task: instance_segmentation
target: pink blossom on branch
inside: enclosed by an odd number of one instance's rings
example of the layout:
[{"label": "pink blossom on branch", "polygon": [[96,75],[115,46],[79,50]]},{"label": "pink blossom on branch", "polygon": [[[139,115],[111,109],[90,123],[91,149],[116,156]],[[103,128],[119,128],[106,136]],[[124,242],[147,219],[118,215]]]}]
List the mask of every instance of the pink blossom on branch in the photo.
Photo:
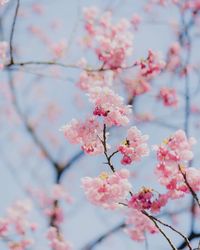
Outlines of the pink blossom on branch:
[{"label": "pink blossom on branch", "polygon": [[143,187],[138,193],[132,195],[130,201],[129,199],[128,205],[131,209],[132,208],[139,210],[145,210],[143,209],[149,210],[154,213],[156,212],[160,212],[160,209],[166,205],[169,197],[165,193],[164,195],[156,193],[154,190],[147,188]]},{"label": "pink blossom on branch", "polygon": [[134,13],[131,19],[131,23],[133,26],[135,30],[137,30],[142,20],[141,16],[139,14],[135,13]]},{"label": "pink blossom on branch", "polygon": [[[28,216],[30,212],[31,208],[31,203],[28,201],[21,201],[19,200],[6,210],[7,211],[6,215],[2,218],[0,218],[0,239],[5,239],[10,250],[26,250],[26,249],[31,247],[34,242],[32,238],[30,238],[29,234],[30,232],[34,232],[37,227],[37,225],[29,220]],[[13,235],[15,235],[14,239]]]},{"label": "pink blossom on branch", "polygon": [[130,57],[133,49],[133,36],[130,30],[131,24],[127,19],[123,18],[119,20],[116,24],[112,23],[112,13],[108,11],[100,14],[99,10],[95,7],[84,8],[84,15],[86,35],[82,40],[82,44],[92,48],[100,61],[102,62],[105,67],[115,70],[125,65],[127,58]]},{"label": "pink blossom on branch", "polygon": [[92,89],[89,95],[90,100],[94,103],[95,107],[93,113],[95,116],[99,116],[103,117],[104,123],[109,126],[114,126],[112,125],[118,126],[122,125],[123,126],[127,125],[129,121],[129,116],[131,112],[131,110],[129,105],[125,105],[123,101],[123,98],[114,92],[114,91],[107,87],[103,88],[102,88],[97,87]]},{"label": "pink blossom on branch", "polygon": [[187,139],[184,131],[178,129],[172,136],[165,140],[160,146],[156,146],[155,149],[157,152],[157,158],[159,162],[156,168],[156,173],[159,178],[159,182],[166,187],[169,191],[169,195],[171,195],[171,198],[178,198],[184,195],[184,193],[189,192],[189,191],[182,174],[180,170],[181,167],[182,171],[187,174],[188,170],[190,178],[191,185],[193,181],[192,182],[191,178],[196,182],[196,179],[194,180],[194,174],[192,174],[192,170],[186,169],[185,165],[193,158],[192,147],[195,143],[194,137]]},{"label": "pink blossom on branch", "polygon": [[119,152],[123,155],[123,157],[121,161],[121,163],[125,165],[130,164],[133,162],[138,161],[143,157],[146,156],[148,156],[149,152],[149,149],[147,143],[146,143],[148,139],[148,135],[143,135],[139,129],[136,128],[138,127],[133,127],[129,128],[125,142],[118,147]]},{"label": "pink blossom on branch", "polygon": [[181,66],[181,48],[179,43],[177,42],[173,42],[175,43],[172,43],[169,49],[168,53],[168,57],[167,64],[166,66],[167,70],[174,72],[178,69],[177,68]]},{"label": "pink blossom on branch", "polygon": [[63,235],[59,232],[57,230],[55,227],[50,227],[47,234],[47,239],[49,240],[49,244],[52,250],[72,250],[72,246],[71,243],[65,240]]},{"label": "pink blossom on branch", "polygon": [[67,43],[64,39],[56,43],[53,43],[50,47],[51,50],[53,55],[56,58],[53,60],[58,59],[62,59],[60,58],[64,57],[65,53],[67,50]]},{"label": "pink blossom on branch", "polygon": [[126,221],[127,227],[125,230],[125,232],[129,235],[132,240],[140,241],[144,241],[145,239],[145,234],[147,233],[154,234],[159,232],[151,220],[136,209],[129,209],[128,212]]},{"label": "pink blossom on branch", "polygon": [[8,235],[7,234],[9,229],[8,230],[9,224],[9,222],[7,218],[0,218],[0,237]]},{"label": "pink blossom on branch", "polygon": [[149,50],[147,59],[138,61],[137,64],[138,65],[140,66],[141,70],[141,74],[142,76],[148,78],[146,79],[150,79],[154,77],[162,71],[160,70],[163,70],[165,66],[165,62],[164,61],[160,59],[160,57],[159,53],[154,52],[151,50]]},{"label": "pink blossom on branch", "polygon": [[68,124],[62,127],[61,130],[64,133],[65,137],[70,143],[75,144],[81,144],[81,148],[83,149],[85,153],[93,155],[100,154],[104,151],[102,143],[100,139],[101,138],[103,137],[103,128],[94,116],[93,117],[87,118],[85,122],[82,122],[74,119]]},{"label": "pink blossom on branch", "polygon": [[124,169],[120,170],[115,172],[116,173],[109,174],[105,172],[101,173],[101,175],[95,178],[87,177],[82,178],[82,186],[85,192],[86,196],[91,203],[95,205],[105,207],[103,208],[115,209],[121,206],[119,203],[124,202],[131,188],[131,185],[128,180],[129,175],[129,171]]},{"label": "pink blossom on branch", "polygon": [[199,192],[200,190],[200,169],[195,168],[193,167],[189,167],[191,168],[186,168],[185,170],[185,174],[188,182],[191,187],[195,192]]},{"label": "pink blossom on branch", "polygon": [[168,107],[172,106],[176,107],[178,104],[178,99],[176,91],[174,88],[162,87],[159,92],[158,98],[162,100],[164,106],[168,106]]}]

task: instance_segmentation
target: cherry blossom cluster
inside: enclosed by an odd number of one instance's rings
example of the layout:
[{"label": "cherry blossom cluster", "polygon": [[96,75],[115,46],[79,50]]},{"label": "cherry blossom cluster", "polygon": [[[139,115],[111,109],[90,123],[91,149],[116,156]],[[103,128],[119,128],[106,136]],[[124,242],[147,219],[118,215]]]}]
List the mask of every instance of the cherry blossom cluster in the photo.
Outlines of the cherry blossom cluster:
[{"label": "cherry blossom cluster", "polygon": [[[64,133],[66,139],[73,144],[80,144],[83,151],[91,155],[104,154],[107,161],[106,163],[112,171],[111,173],[103,172],[98,177],[85,177],[81,180],[83,189],[88,200],[94,205],[113,210],[119,208],[123,208],[127,211],[126,231],[132,239],[140,241],[145,239],[145,233],[156,233],[158,230],[152,220],[147,215],[147,211],[152,214],[160,212],[163,207],[167,205],[168,200],[182,197],[186,193],[191,192],[189,185],[195,192],[200,190],[200,170],[187,166],[189,162],[193,158],[192,145],[195,143],[193,138],[187,138],[185,132],[181,130],[177,131],[160,145],[155,147],[157,154],[158,164],[156,167],[156,175],[158,176],[160,184],[165,186],[167,190],[164,194],[159,193],[151,188],[143,187],[137,192],[131,190],[132,187],[129,181],[130,173],[128,170],[115,168],[111,162],[111,158],[116,154],[121,156],[121,164],[126,165],[140,161],[144,157],[149,155],[149,148],[147,144],[148,136],[142,133],[137,127],[133,126],[128,129],[126,139],[116,147],[116,151],[110,154],[110,147],[107,143],[107,128],[122,126],[127,126],[130,119],[131,107],[125,104],[123,98],[113,91],[113,87],[118,75],[122,76],[122,80],[127,90],[130,99],[149,91],[153,79],[165,69],[169,72],[174,72],[181,67],[181,46],[176,42],[171,45],[168,51],[166,65],[161,59],[159,54],[149,49],[147,58],[138,60],[130,66],[126,63],[131,55],[133,47],[132,40],[132,36],[130,32],[130,23],[136,30],[141,20],[139,16],[134,16],[130,22],[125,19],[121,19],[117,24],[113,24],[112,19],[112,15],[110,12],[100,13],[98,9],[94,7],[84,8],[84,16],[86,36],[82,39],[82,44],[90,48],[96,54],[98,59],[101,63],[100,67],[96,70],[91,69],[84,58],[79,61],[79,66],[84,69],[80,76],[77,86],[86,93],[92,105],[92,114],[83,122],[74,119],[61,129]],[[162,101],[163,105],[168,107],[172,106],[176,107],[178,103],[177,93],[174,88],[166,87],[162,87],[157,97]],[[134,65],[137,69],[135,77],[130,78],[130,76],[123,78],[122,69],[132,69]],[[157,0],[152,2],[162,5],[171,2],[176,5],[179,1],[175,0],[173,1]],[[55,239],[58,240],[55,229],[53,229]]]},{"label": "cherry blossom cluster", "polygon": [[123,156],[121,163],[125,165],[130,164],[133,162],[138,161],[144,156],[148,156],[149,152],[149,149],[147,143],[146,143],[148,139],[148,135],[143,135],[141,131],[134,126],[134,127],[129,128],[127,132],[127,136],[125,142],[118,147],[118,150]]},{"label": "cherry blossom cluster", "polygon": [[133,48],[133,36],[130,30],[131,25],[129,21],[125,18],[121,19],[118,23],[114,24],[112,22],[112,13],[108,11],[102,13],[95,7],[88,7],[83,10],[85,24],[86,36],[82,39],[82,43],[87,46],[94,50],[98,58],[103,64],[106,67],[112,69],[117,69],[124,66],[126,59],[131,55]]},{"label": "cherry blossom cluster", "polygon": [[131,112],[130,106],[126,105],[124,105],[123,98],[107,87],[103,88],[96,87],[91,90],[89,97],[92,103],[93,102],[95,107],[93,113],[96,116],[102,116],[103,118],[104,124],[105,124],[109,126],[125,126],[127,125],[129,121],[129,117],[128,117]]},{"label": "cherry blossom cluster", "polygon": [[51,45],[50,47],[52,51],[55,58],[56,59],[61,58],[63,57],[65,52],[67,48],[67,42],[64,40],[62,40],[58,42]]},{"label": "cherry blossom cluster", "polygon": [[[111,165],[109,153],[108,155],[107,150],[106,133],[106,123],[103,128],[99,127],[99,135],[95,137],[103,148],[100,153],[104,153],[110,166],[112,173],[103,172],[97,177],[86,177],[82,178],[82,186],[87,198],[92,204],[113,210],[124,207],[128,209],[127,227],[126,231],[132,239],[140,241],[144,239],[144,235],[147,231],[152,234],[158,232],[152,221],[143,212],[148,210],[152,213],[158,213],[167,203],[169,199],[178,198],[190,191],[186,182],[185,177],[193,191],[200,191],[200,171],[194,168],[187,168],[183,165],[188,163],[193,158],[192,146],[195,142],[194,138],[187,139],[184,131],[180,130],[176,131],[171,137],[167,139],[159,146],[155,146],[159,163],[156,168],[156,173],[159,178],[159,182],[167,188],[167,193],[161,194],[152,189],[143,187],[140,191],[136,193],[131,191],[131,185],[128,179],[130,175],[129,171],[125,169],[117,170]],[[144,156],[148,156],[149,152],[147,142],[148,136],[143,134],[135,127],[129,128],[125,142],[118,146],[116,153],[121,153],[123,156],[121,164],[129,164],[133,162],[138,161]],[[74,125],[76,129],[71,125],[67,125],[64,129],[65,136],[73,143],[84,143],[83,135],[87,130],[87,138],[96,133],[94,129],[90,129],[90,125],[78,127],[77,120]],[[97,98],[102,89],[96,92],[90,93],[90,98]],[[104,118],[104,114],[100,113],[95,115],[102,115]],[[104,104],[106,104],[107,98],[105,97]],[[113,98],[108,98],[111,102]],[[100,101],[104,96],[102,95]]]},{"label": "cherry blossom cluster", "polygon": [[181,63],[181,56],[179,55],[181,55],[180,51],[181,53],[181,48],[179,43],[177,42],[173,42],[168,51],[167,65],[166,66],[167,70],[171,71],[175,71],[180,67]]},{"label": "cherry blossom cluster", "polygon": [[128,180],[130,174],[128,170],[124,169],[123,169],[110,174],[103,172],[99,176],[94,178],[88,177],[86,177],[82,178],[82,185],[85,192],[86,196],[91,203],[95,205],[101,206],[105,208],[114,209],[121,207],[120,202],[124,202],[126,197],[127,197],[131,188],[131,185]]},{"label": "cherry blossom cluster", "polygon": [[148,188],[143,187],[138,193],[132,195],[130,200],[129,201],[128,205],[131,209],[132,208],[139,210],[145,210],[143,209],[149,210],[153,213],[160,212],[160,209],[166,205],[168,200],[168,195],[163,194],[163,195],[157,193],[153,190]]},{"label": "cherry blossom cluster", "polygon": [[165,66],[165,62],[160,59],[160,55],[159,54],[154,52],[151,50],[149,50],[147,59],[137,62],[141,69],[141,76],[145,77],[146,78],[150,79],[154,77],[161,72],[161,71]]},{"label": "cherry blossom cluster", "polygon": [[137,29],[138,31],[138,28],[142,20],[141,16],[136,13],[134,14],[133,15],[131,19],[131,23],[136,31]]},{"label": "cherry blossom cluster", "polygon": [[161,59],[159,53],[154,52],[151,50],[149,50],[147,58],[139,60],[134,64],[139,67],[139,69],[134,77],[130,78],[130,75],[129,77],[125,77],[124,82],[126,88],[129,95],[133,97],[136,96],[149,92],[151,88],[150,82],[164,69],[165,65],[164,61],[162,60]]},{"label": "cherry blossom cluster", "polygon": [[153,222],[141,212],[139,210],[132,208],[131,210],[130,208],[127,214],[126,224],[127,226],[125,230],[125,232],[129,235],[132,240],[139,241],[144,241],[145,239],[145,234],[147,233],[154,234],[158,232],[158,231]]},{"label": "cherry blossom cluster", "polygon": [[50,243],[49,244],[52,250],[72,250],[72,246],[70,242],[66,241],[61,233],[59,232],[58,231],[55,227],[50,227],[47,234],[47,239],[48,239]]},{"label": "cherry blossom cluster", "polygon": [[[93,105],[93,115],[88,118],[83,122],[73,119],[70,123],[65,125],[61,129],[64,133],[65,137],[70,143],[75,144],[81,144],[81,148],[85,153],[94,155],[103,153],[104,149],[102,144],[103,132],[103,124],[109,127],[114,126],[126,126],[129,122],[129,117],[131,113],[131,109],[130,105],[125,105],[123,98],[116,93],[109,87],[92,86],[88,87],[90,88],[87,90],[89,98]],[[98,117],[103,117],[102,122],[99,121]],[[100,80],[102,79],[100,75]]]},{"label": "cherry blossom cluster", "polygon": [[[28,217],[28,213],[29,215],[31,209],[31,205],[29,201],[17,201],[17,202],[7,209],[7,214],[2,218],[0,218],[0,238],[5,239],[8,244],[9,249],[12,250],[25,250],[30,247],[33,243],[34,242],[32,238],[30,238],[27,234],[29,231],[32,232],[36,230],[37,226],[35,223],[29,221]],[[10,237],[8,237],[13,235],[15,235],[14,239],[10,239]]]},{"label": "cherry blossom cluster", "polygon": [[[88,71],[81,73],[78,85],[81,89],[89,93],[96,87],[111,87],[113,83],[112,83],[116,75],[120,73],[120,69],[124,67],[130,67],[125,64],[126,58],[125,53],[131,54],[133,45],[132,44],[132,38],[129,42],[127,31],[129,35],[130,23],[138,26],[140,19],[137,14],[129,21],[123,18],[116,26],[111,23],[112,14],[108,12],[100,16],[99,11],[96,7],[89,7],[84,9],[86,37],[81,41],[86,45],[95,50],[99,60],[103,62],[102,69],[97,72],[92,72]],[[146,59],[139,60],[135,63],[131,63],[131,67],[135,67],[138,66],[139,70],[136,76],[131,78],[126,77],[123,81],[127,90],[129,96],[134,96],[144,94],[150,90],[150,81],[158,74],[162,71],[165,66],[165,64],[160,58],[159,54],[150,50]],[[101,112],[97,106],[97,114],[105,115],[106,113],[102,111]],[[124,38],[129,45],[118,39],[119,36]],[[82,66],[87,64],[85,59],[81,61]],[[108,73],[106,71],[110,69]]]},{"label": "cherry blossom cluster", "polygon": [[169,106],[176,107],[178,104],[178,99],[176,91],[174,88],[162,87],[159,92],[158,98],[162,100],[164,106],[168,106],[169,108]]},{"label": "cherry blossom cluster", "polygon": [[84,152],[88,154],[94,155],[103,153],[103,147],[102,143],[100,139],[103,135],[103,128],[94,116],[93,117],[87,118],[85,122],[82,122],[74,119],[68,124],[62,127],[61,129],[64,133],[65,137],[70,143],[75,144],[81,144],[81,147]]},{"label": "cherry blossom cluster", "polygon": [[[195,172],[193,168],[186,168],[186,164],[193,158],[193,154],[191,150],[192,146],[195,142],[194,138],[187,139],[184,131],[178,130],[169,138],[165,140],[160,146],[156,146],[155,149],[157,152],[157,158],[159,162],[156,168],[156,173],[159,178],[159,182],[166,187],[169,191],[170,196],[173,198],[178,198],[184,194],[184,193],[189,191],[184,179],[183,172],[190,180],[189,184],[195,187],[195,185],[200,183],[195,179],[194,172],[196,175],[199,170],[195,170]],[[199,189],[198,185],[195,190]]]}]

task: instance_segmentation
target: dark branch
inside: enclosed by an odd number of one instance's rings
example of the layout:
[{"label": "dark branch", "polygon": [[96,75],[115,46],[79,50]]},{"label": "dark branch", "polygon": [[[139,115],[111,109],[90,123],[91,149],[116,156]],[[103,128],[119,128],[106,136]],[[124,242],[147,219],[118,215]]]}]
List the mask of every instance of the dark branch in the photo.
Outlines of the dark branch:
[{"label": "dark branch", "polygon": [[11,29],[10,39],[9,43],[10,49],[10,64],[13,64],[14,63],[13,54],[13,40],[15,28],[17,16],[18,14],[20,4],[20,0],[17,0],[17,4],[16,7],[13,21]]},{"label": "dark branch", "polygon": [[[200,233],[196,233],[192,231],[188,237],[188,240],[191,241],[194,239],[200,239]],[[180,250],[184,249],[187,245],[185,241],[183,243],[182,242],[178,248],[178,250]]]}]

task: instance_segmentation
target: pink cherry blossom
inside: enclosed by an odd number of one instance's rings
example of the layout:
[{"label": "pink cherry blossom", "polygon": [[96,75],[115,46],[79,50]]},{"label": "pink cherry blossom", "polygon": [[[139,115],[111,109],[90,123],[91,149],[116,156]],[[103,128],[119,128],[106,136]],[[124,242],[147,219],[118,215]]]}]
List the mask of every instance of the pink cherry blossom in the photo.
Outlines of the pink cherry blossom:
[{"label": "pink cherry blossom", "polygon": [[93,22],[96,18],[98,15],[99,11],[97,7],[95,6],[89,6],[91,7],[87,7],[83,8],[84,19],[88,22]]},{"label": "pink cherry blossom", "polygon": [[132,195],[130,201],[129,200],[128,206],[135,209],[142,210],[146,209],[151,211],[152,212],[160,212],[160,209],[165,206],[168,200],[168,195],[165,195],[159,194],[155,192],[151,189],[143,187],[138,193]]},{"label": "pink cherry blossom", "polygon": [[87,34],[82,40],[82,44],[92,48],[100,61],[103,62],[104,67],[112,69],[117,69],[121,67],[125,64],[126,59],[130,56],[133,49],[133,36],[129,29],[130,29],[130,22],[124,18],[120,19],[118,23],[114,24],[112,22],[112,13],[108,11],[100,14],[97,8],[93,7],[84,8],[85,29]]},{"label": "pink cherry blossom", "polygon": [[187,168],[185,169],[185,173],[187,180],[187,181],[194,191],[199,192],[200,190],[200,169],[199,169],[193,167],[189,167],[191,168]]},{"label": "pink cherry blossom", "polygon": [[[25,250],[30,247],[34,243],[32,239],[28,236],[29,233],[34,231],[37,227],[37,225],[29,220],[28,216],[31,209],[31,204],[28,200],[22,201],[18,200],[18,201],[8,208],[7,211],[6,215],[2,218],[0,218],[0,236],[1,238],[6,240],[8,247],[11,250]],[[15,235],[15,238],[13,239],[12,235]]]},{"label": "pink cherry blossom", "polygon": [[140,157],[147,156],[149,153],[149,151],[147,143],[148,137],[147,135],[143,135],[141,131],[136,127],[132,127],[128,130],[127,137],[124,143],[119,146],[118,149],[123,156],[121,163],[125,165],[127,164],[131,164],[133,162],[138,161],[142,158]]},{"label": "pink cherry blossom", "polygon": [[180,68],[181,62],[181,56],[180,58],[181,49],[180,44],[176,42],[174,42],[170,47],[168,53],[168,59],[167,64],[166,66],[167,70],[172,71],[176,71],[179,66]]},{"label": "pink cherry blossom", "polygon": [[9,222],[7,218],[0,218],[0,236],[5,236],[8,232]]},{"label": "pink cherry blossom", "polygon": [[118,126],[122,125],[123,126],[127,125],[129,121],[129,114],[131,113],[130,106],[123,103],[123,98],[107,87],[103,88],[96,87],[91,91],[89,95],[90,99],[94,104],[95,106],[93,114],[96,116],[102,116],[105,124],[109,126],[114,126],[112,125]]},{"label": "pink cherry blossom", "polygon": [[131,19],[131,23],[133,26],[135,30],[137,30],[139,25],[140,25],[141,21],[141,16],[135,13],[132,17]]},{"label": "pink cherry blossom", "polygon": [[145,239],[145,234],[148,233],[153,234],[158,232],[157,228],[155,226],[151,220],[139,211],[136,209],[131,209],[133,208],[129,209],[126,221],[127,227],[125,230],[125,232],[129,235],[132,240],[139,241],[144,241]]},{"label": "pink cherry blossom", "polygon": [[52,207],[50,208],[46,208],[44,211],[44,212],[48,217],[49,218],[54,218],[54,224],[58,225],[64,222],[64,212],[62,208],[60,207]]},{"label": "pink cherry blossom", "polygon": [[[155,148],[157,152],[157,158],[159,162],[156,168],[156,173],[159,178],[159,182],[167,188],[170,192],[172,198],[177,198],[181,196],[186,192],[189,192],[185,182],[180,169],[180,167],[185,174],[185,170],[187,175],[187,171],[184,165],[193,158],[193,154],[191,150],[192,146],[195,142],[194,138],[187,139],[184,131],[178,129],[171,137],[167,139],[159,146]],[[190,175],[190,177],[192,176],[194,175]],[[191,173],[193,172],[188,171]]]},{"label": "pink cherry blossom", "polygon": [[162,100],[163,104],[166,106],[174,106],[176,107],[178,103],[178,99],[176,91],[174,88],[162,87],[159,92],[158,98]]},{"label": "pink cherry blossom", "polygon": [[91,203],[95,205],[105,207],[103,208],[115,209],[121,206],[120,205],[119,203],[124,201],[124,200],[127,196],[128,195],[131,188],[131,184],[128,182],[129,172],[128,170],[123,169],[111,174],[109,174],[104,172],[99,176],[94,178],[88,177],[86,177],[82,178],[82,185],[85,192],[86,196]]},{"label": "pink cherry blossom", "polygon": [[39,15],[42,15],[44,12],[44,6],[42,4],[38,3],[34,3],[33,2],[32,7],[33,12]]},{"label": "pink cherry blossom", "polygon": [[7,211],[9,223],[14,225],[16,232],[20,235],[24,235],[27,230],[31,228],[31,223],[27,220],[27,216],[28,214],[31,210],[31,204],[28,200],[26,201],[18,201],[8,208]]},{"label": "pink cherry blossom", "polygon": [[81,148],[83,149],[85,153],[93,155],[100,154],[104,152],[103,146],[101,141],[103,128],[94,116],[89,118],[87,118],[85,122],[81,122],[74,119],[68,124],[62,127],[61,129],[64,133],[65,137],[70,143],[75,144],[81,144]]},{"label": "pink cherry blossom", "polygon": [[52,250],[71,250],[72,248],[72,247],[71,243],[65,240],[63,235],[60,232],[59,233],[55,227],[50,227],[47,234],[47,237],[50,243],[50,246]]},{"label": "pink cherry blossom", "polygon": [[160,55],[158,53],[154,52],[151,50],[149,50],[147,59],[146,60],[142,60],[137,63],[140,66],[141,70],[141,74],[142,76],[147,78],[150,79],[160,73],[163,68],[165,67],[165,62],[160,59]]},{"label": "pink cherry blossom", "polygon": [[64,39],[60,41],[51,45],[51,49],[53,54],[56,59],[61,58],[63,57],[65,52],[67,49],[67,43]]}]

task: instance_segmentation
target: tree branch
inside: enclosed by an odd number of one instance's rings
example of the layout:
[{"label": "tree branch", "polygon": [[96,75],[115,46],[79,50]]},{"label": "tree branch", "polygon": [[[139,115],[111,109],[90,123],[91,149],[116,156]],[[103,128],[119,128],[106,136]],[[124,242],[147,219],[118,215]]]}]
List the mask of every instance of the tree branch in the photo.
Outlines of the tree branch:
[{"label": "tree branch", "polygon": [[16,21],[19,9],[20,4],[20,0],[17,0],[17,4],[16,7],[13,21],[11,29],[10,39],[9,43],[10,49],[10,64],[13,64],[14,63],[13,54],[13,40],[14,34],[16,23]]}]

